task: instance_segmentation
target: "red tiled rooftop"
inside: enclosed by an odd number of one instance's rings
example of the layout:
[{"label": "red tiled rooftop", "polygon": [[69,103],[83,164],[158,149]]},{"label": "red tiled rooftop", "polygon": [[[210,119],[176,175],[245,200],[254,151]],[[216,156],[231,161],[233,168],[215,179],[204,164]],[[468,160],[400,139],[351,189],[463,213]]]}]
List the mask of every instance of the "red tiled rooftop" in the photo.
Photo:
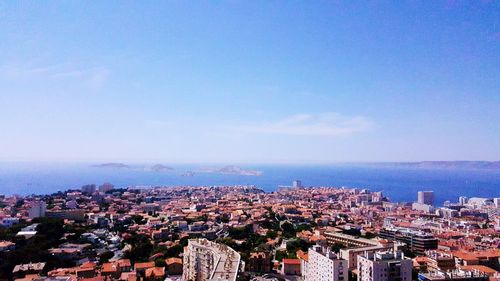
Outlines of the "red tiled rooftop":
[{"label": "red tiled rooftop", "polygon": [[462,266],[459,268],[466,270],[476,270],[484,273],[489,275],[497,273],[497,271],[496,270],[486,266],[482,265],[471,265],[467,266]]},{"label": "red tiled rooftop", "polygon": [[116,272],[117,270],[116,266],[112,263],[104,263],[102,266],[102,272],[105,273],[109,273]]},{"label": "red tiled rooftop", "polygon": [[283,264],[296,265],[300,265],[300,260],[298,259],[283,259]]},{"label": "red tiled rooftop", "polygon": [[171,258],[167,258],[165,261],[167,265],[176,264],[182,264],[183,262],[181,258],[177,258],[173,257]]},{"label": "red tiled rooftop", "polygon": [[153,262],[143,262],[141,263],[136,263],[135,265],[135,269],[144,269],[151,268],[155,266],[155,263]]}]

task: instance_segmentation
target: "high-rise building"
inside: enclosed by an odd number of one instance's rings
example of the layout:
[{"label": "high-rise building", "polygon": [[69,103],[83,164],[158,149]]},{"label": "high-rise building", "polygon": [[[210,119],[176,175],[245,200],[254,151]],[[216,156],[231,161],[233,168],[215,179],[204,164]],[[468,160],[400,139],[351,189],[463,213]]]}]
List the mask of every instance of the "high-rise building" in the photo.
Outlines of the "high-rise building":
[{"label": "high-rise building", "polygon": [[405,259],[403,253],[399,251],[393,252],[385,252],[367,253],[358,257],[358,274],[357,281],[412,281],[412,261],[409,259]]},{"label": "high-rise building", "polygon": [[438,239],[433,236],[432,234],[420,231],[399,227],[386,227],[381,229],[379,233],[379,237],[393,241],[398,241],[403,242],[407,245],[408,249],[418,254],[425,254],[425,251],[437,249],[438,245]]},{"label": "high-rise building", "polygon": [[468,203],[468,198],[464,196],[460,196],[459,199],[459,203],[460,205],[464,205]]},{"label": "high-rise building", "polygon": [[84,193],[93,194],[96,190],[96,185],[94,184],[87,184],[89,185],[85,185],[81,187],[81,191]]},{"label": "high-rise building", "polygon": [[379,192],[373,192],[372,195],[372,200],[370,201],[375,202],[380,202],[382,201],[384,197],[383,198],[383,194],[380,190]]},{"label": "high-rise building", "polygon": [[43,201],[36,201],[31,203],[31,207],[29,210],[29,214],[28,214],[30,219],[41,217],[44,217],[46,212],[46,203]]},{"label": "high-rise building", "polygon": [[240,254],[226,245],[213,242],[206,239],[190,239],[187,246],[184,251],[183,262],[183,272],[182,281],[189,281],[221,280],[234,281],[236,280],[240,263]]},{"label": "high-rise building", "polygon": [[419,191],[418,194],[418,198],[417,203],[422,204],[430,205],[434,205],[434,191]]},{"label": "high-rise building", "polygon": [[493,201],[496,208],[500,208],[500,198],[494,198]]},{"label": "high-rise building", "polygon": [[295,180],[294,182],[293,180],[292,187],[295,188],[301,188],[302,186],[302,182],[299,180]]},{"label": "high-rise building", "polygon": [[99,191],[101,192],[105,192],[103,193],[110,191],[114,189],[114,185],[113,185],[109,183],[105,183],[99,186]]},{"label": "high-rise building", "polygon": [[325,249],[318,245],[311,247],[308,251],[307,270],[305,276],[305,281],[347,281],[348,277],[348,268],[347,261],[338,258],[335,253],[331,252],[328,248]]},{"label": "high-rise building", "polygon": [[339,252],[341,258],[347,261],[347,265],[349,269],[355,269],[357,265],[357,259],[359,255],[367,252],[371,252],[382,251],[399,248],[400,247],[399,243],[395,243],[386,241],[382,242],[349,235],[341,233],[331,232],[325,232],[324,235],[327,240],[327,242],[330,246],[340,244],[346,247]]},{"label": "high-rise building", "polygon": [[418,194],[417,202],[412,203],[412,209],[414,210],[421,211],[427,213],[431,213],[435,211],[434,206],[433,208],[434,200],[434,192],[432,191],[419,191]]}]

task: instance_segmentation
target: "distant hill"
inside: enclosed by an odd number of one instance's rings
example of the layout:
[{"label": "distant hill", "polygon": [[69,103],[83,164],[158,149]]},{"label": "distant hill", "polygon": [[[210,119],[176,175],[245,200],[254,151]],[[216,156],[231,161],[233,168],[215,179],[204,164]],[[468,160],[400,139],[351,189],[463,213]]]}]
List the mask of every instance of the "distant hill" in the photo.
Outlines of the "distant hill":
[{"label": "distant hill", "polygon": [[245,169],[235,166],[224,166],[226,167],[218,168],[204,168],[199,171],[199,172],[206,173],[214,173],[230,175],[236,175],[255,176],[259,176],[263,173],[260,171]]},{"label": "distant hill", "polygon": [[432,168],[455,169],[500,169],[500,161],[424,161],[420,162],[394,162],[378,163],[374,163],[374,165],[381,166],[406,167],[413,168]]},{"label": "distant hill", "polygon": [[152,171],[157,172],[166,172],[174,170],[174,168],[170,167],[160,164],[156,164],[150,167],[151,172]]},{"label": "distant hill", "polygon": [[233,166],[228,166],[221,168],[218,172],[222,174],[234,174],[241,175],[258,176],[262,174],[262,172],[261,171],[249,170],[243,169],[239,167]]}]

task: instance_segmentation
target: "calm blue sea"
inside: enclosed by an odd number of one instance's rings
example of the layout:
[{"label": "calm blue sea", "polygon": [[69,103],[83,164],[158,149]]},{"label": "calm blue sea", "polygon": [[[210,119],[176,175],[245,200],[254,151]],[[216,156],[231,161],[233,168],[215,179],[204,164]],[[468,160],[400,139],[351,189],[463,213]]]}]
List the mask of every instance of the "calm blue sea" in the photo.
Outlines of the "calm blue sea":
[{"label": "calm blue sea", "polygon": [[85,184],[101,184],[108,181],[118,187],[125,187],[137,185],[153,186],[158,185],[172,186],[177,185],[243,185],[252,184],[262,188],[267,191],[273,191],[280,185],[290,185],[293,180],[300,179],[304,186],[326,186],[367,188],[373,191],[381,191],[393,201],[415,201],[418,190],[435,190],[435,203],[439,205],[446,200],[456,202],[459,196],[478,197],[500,197],[500,170],[433,169],[385,167],[358,165],[299,166],[276,165],[242,166],[247,169],[255,169],[263,172],[262,176],[246,176],[197,173],[193,176],[181,176],[187,171],[196,170],[204,166],[184,165],[171,165],[175,170],[168,172],[154,172],[144,168],[144,165],[133,165],[129,168],[124,169],[91,167],[92,164],[0,163],[0,194],[12,195],[47,194],[72,188],[79,188]]}]

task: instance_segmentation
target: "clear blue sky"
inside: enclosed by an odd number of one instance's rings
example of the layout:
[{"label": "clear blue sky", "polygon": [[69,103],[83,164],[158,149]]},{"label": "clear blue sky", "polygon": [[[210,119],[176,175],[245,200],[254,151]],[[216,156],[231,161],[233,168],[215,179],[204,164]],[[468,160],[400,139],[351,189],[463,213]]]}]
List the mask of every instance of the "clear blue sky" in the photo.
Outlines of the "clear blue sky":
[{"label": "clear blue sky", "polygon": [[500,160],[500,1],[172,1],[2,1],[0,8],[0,160],[125,161],[260,163],[317,163],[349,161],[488,160]]}]

